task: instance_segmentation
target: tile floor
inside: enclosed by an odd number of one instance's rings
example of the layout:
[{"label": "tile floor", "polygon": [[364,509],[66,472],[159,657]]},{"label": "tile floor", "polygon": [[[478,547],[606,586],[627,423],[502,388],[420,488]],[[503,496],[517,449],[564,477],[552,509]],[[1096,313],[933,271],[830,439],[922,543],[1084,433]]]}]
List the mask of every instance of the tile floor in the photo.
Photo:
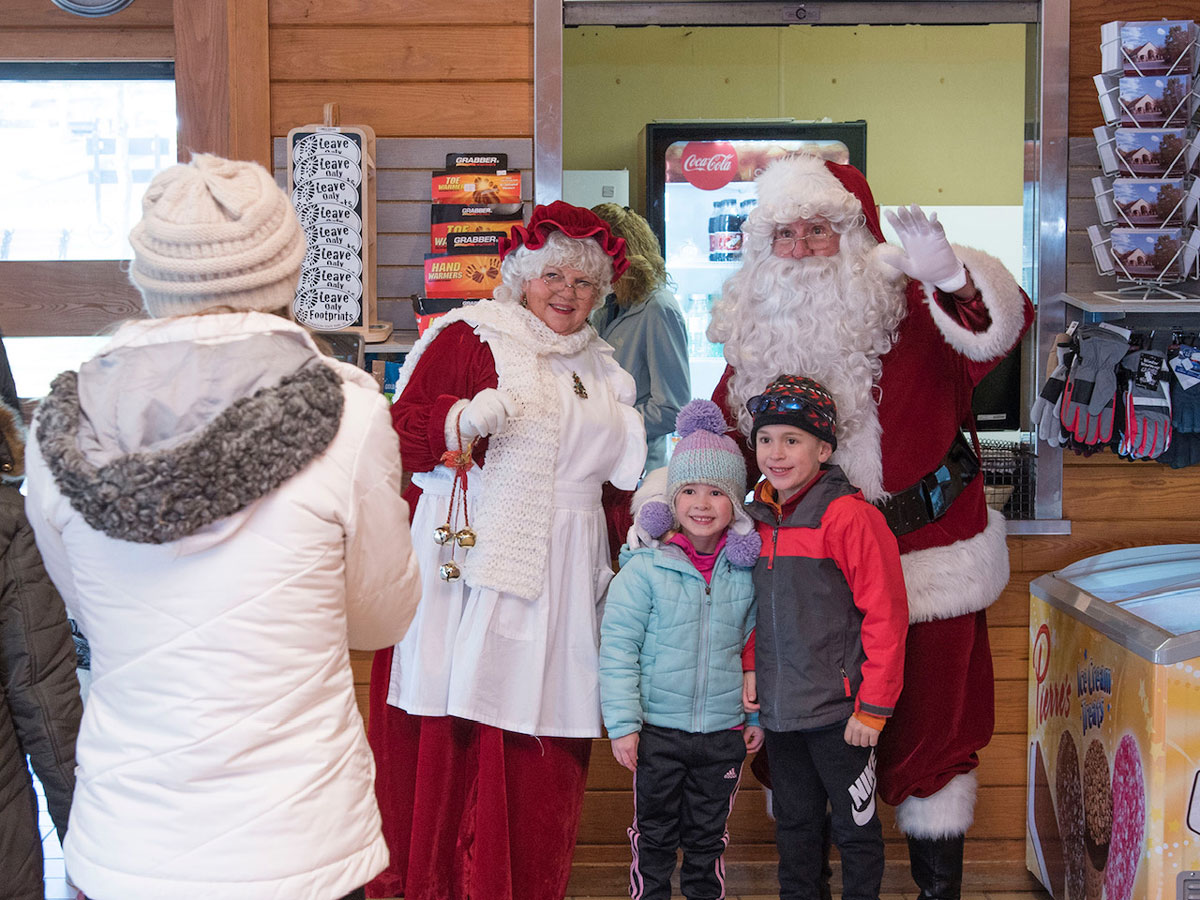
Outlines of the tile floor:
[{"label": "tile floor", "polygon": [[34,776],[33,781],[38,800],[39,818],[39,830],[42,837],[45,875],[45,900],[74,900],[78,891],[67,883],[62,849],[53,823],[48,813],[42,784]]}]

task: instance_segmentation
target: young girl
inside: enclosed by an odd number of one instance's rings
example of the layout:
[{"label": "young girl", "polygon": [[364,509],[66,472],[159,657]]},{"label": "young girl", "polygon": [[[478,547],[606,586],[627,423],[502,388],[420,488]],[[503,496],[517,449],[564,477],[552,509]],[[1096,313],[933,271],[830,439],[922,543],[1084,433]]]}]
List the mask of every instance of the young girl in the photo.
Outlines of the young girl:
[{"label": "young girl", "polygon": [[601,630],[600,683],[603,715],[616,760],[634,773],[635,817],[628,831],[632,848],[631,896],[640,900],[669,899],[677,849],[682,846],[681,891],[688,898],[724,897],[722,854],[728,841],[726,823],[747,751],[757,750],[763,738],[755,716],[747,723],[742,704],[742,649],[754,625],[754,601],[750,573],[761,543],[741,507],[746,475],[744,462],[715,403],[698,399],[684,407],[676,422],[681,437],[668,468],[666,501],[647,501],[638,512],[638,523],[656,539],[651,546],[622,549],[620,570],[609,587]]}]

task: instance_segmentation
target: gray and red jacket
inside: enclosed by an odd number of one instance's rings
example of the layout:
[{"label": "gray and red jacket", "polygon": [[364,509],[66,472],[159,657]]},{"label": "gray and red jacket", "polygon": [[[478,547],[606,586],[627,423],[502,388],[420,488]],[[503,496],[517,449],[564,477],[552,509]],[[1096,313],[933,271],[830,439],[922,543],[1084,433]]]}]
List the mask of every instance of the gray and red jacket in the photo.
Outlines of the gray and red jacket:
[{"label": "gray and red jacket", "polygon": [[754,655],[761,725],[772,731],[812,730],[844,721],[857,711],[880,717],[890,716],[902,687],[908,615],[907,600],[897,543],[880,512],[867,502],[836,465],[830,465],[803,491],[779,509],[765,480],[745,509],[756,522],[763,544],[753,575],[758,612]]}]

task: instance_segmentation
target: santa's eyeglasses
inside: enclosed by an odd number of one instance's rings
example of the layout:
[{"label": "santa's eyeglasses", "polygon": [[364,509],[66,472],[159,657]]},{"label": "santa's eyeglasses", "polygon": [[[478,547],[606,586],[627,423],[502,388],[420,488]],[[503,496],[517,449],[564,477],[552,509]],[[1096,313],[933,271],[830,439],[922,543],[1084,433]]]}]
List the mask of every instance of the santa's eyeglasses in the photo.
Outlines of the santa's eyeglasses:
[{"label": "santa's eyeglasses", "polygon": [[[799,397],[787,396],[781,397],[776,395],[760,394],[752,397],[747,401],[746,406],[751,415],[756,417],[764,413],[797,412],[804,412],[815,416],[831,428],[835,427],[832,417],[808,400]],[[832,398],[826,397],[827,401],[833,403]]]},{"label": "santa's eyeglasses", "polygon": [[802,242],[810,251],[817,252],[830,248],[838,239],[839,235],[829,223],[815,222],[804,228],[788,226],[777,229],[772,236],[772,250],[775,254],[787,256],[793,253],[797,244]]}]

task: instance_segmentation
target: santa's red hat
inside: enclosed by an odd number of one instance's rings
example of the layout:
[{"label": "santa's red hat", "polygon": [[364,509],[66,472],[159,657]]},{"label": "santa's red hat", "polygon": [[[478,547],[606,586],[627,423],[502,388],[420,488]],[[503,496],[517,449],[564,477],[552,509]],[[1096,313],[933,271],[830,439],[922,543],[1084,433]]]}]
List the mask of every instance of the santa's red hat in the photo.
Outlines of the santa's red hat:
[{"label": "santa's red hat", "polygon": [[836,163],[811,154],[796,154],[774,161],[756,180],[758,201],[754,214],[780,224],[821,215],[835,222],[844,222],[861,215],[866,228],[879,243],[884,242],[877,208],[865,176],[852,165]]}]

